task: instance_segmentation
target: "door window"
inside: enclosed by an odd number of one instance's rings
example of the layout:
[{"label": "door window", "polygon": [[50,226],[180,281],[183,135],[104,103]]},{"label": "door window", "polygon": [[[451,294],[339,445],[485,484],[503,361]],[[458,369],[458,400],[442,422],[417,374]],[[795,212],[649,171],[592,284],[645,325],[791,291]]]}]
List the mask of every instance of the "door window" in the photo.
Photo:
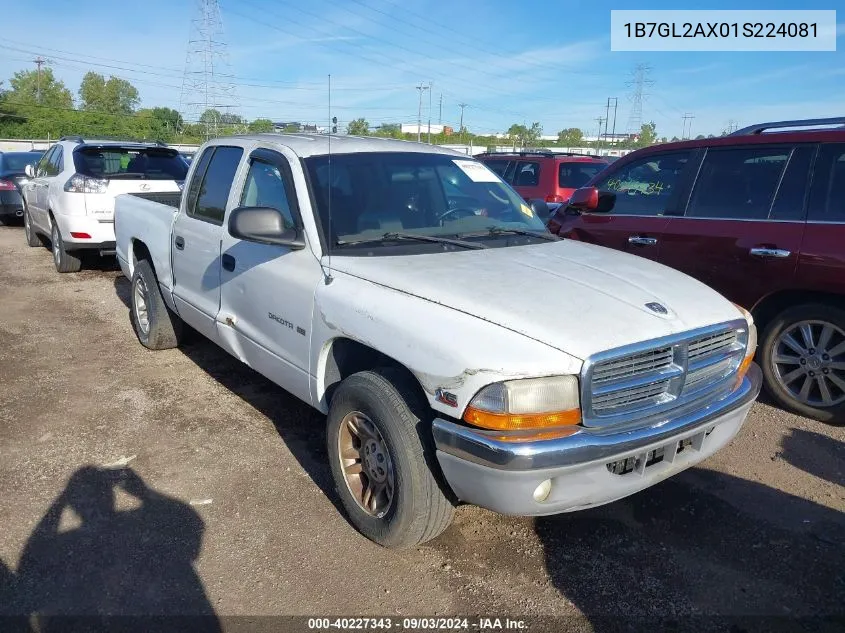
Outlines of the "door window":
[{"label": "door window", "polygon": [[686,217],[761,220],[768,218],[772,203],[790,154],[791,148],[754,147],[746,148],[708,150],[700,170],[686,213]]},{"label": "door window", "polygon": [[539,182],[540,162],[518,162],[513,181],[513,186],[537,186]]},{"label": "door window", "polygon": [[261,207],[268,207],[276,209],[282,213],[286,228],[296,228],[296,222],[292,213],[287,190],[282,174],[277,166],[265,161],[252,159],[240,201],[240,206]]},{"label": "door window", "polygon": [[796,147],[792,152],[787,167],[780,184],[771,210],[769,214],[769,220],[791,220],[795,221],[803,219],[809,181],[810,168],[816,151],[816,145]]},{"label": "door window", "polygon": [[53,146],[48,152],[43,155],[37,164],[35,169],[36,177],[40,177],[48,175],[48,169],[49,163],[59,146]]},{"label": "door window", "polygon": [[845,143],[822,144],[814,172],[808,219],[815,222],[845,222]]},{"label": "door window", "polygon": [[47,165],[47,171],[46,175],[51,176],[59,175],[63,169],[63,149],[61,146],[57,146]]},{"label": "door window", "polygon": [[195,205],[187,209],[189,216],[219,225],[223,223],[228,198],[235,175],[243,153],[243,149],[237,147],[217,146],[209,162],[200,186]]},{"label": "door window", "polygon": [[508,166],[509,161],[505,160],[488,160],[483,163],[495,173],[503,178]]},{"label": "door window", "polygon": [[678,186],[681,174],[687,164],[690,157],[689,151],[648,156],[632,162],[613,173],[598,181],[596,185],[601,191],[615,194],[611,213],[621,215],[656,216],[663,215],[666,211],[669,203]]}]

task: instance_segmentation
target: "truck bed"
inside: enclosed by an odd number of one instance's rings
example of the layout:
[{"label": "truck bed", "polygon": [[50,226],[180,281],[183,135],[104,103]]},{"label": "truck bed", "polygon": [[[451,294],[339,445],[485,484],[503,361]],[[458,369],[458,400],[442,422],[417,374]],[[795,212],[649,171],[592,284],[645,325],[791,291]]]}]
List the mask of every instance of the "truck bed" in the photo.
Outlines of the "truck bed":
[{"label": "truck bed", "polygon": [[181,192],[147,192],[145,193],[136,193],[128,194],[136,197],[177,208],[179,208],[181,200]]},{"label": "truck bed", "polygon": [[170,249],[172,225],[180,204],[181,192],[151,192],[149,193],[127,194],[117,196],[115,203],[115,224],[116,254],[123,273],[130,278],[134,270],[133,249],[142,244],[151,257],[160,285],[166,289],[172,288],[171,256]]}]

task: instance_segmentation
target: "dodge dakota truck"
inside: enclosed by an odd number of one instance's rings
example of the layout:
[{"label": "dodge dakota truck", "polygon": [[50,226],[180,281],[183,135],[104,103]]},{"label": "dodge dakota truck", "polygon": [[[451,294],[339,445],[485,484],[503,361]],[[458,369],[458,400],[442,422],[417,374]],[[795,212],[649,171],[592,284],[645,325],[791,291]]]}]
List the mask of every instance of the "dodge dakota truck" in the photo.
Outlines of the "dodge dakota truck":
[{"label": "dodge dakota truck", "polygon": [[338,495],[355,529],[386,547],[411,547],[437,536],[448,526],[458,503],[470,503],[513,515],[547,515],[605,504],[639,491],[703,460],[730,442],[743,424],[760,388],[761,372],[752,361],[757,333],[750,315],[703,284],[675,270],[635,256],[554,236],[544,230],[542,201],[527,204],[492,171],[472,158],[433,146],[386,139],[307,135],[257,135],[214,139],[203,146],[192,161],[183,193],[123,195],[116,198],[116,252],[123,272],[131,281],[130,317],[140,343],[153,350],[178,346],[184,323],[327,416],[328,459]]}]

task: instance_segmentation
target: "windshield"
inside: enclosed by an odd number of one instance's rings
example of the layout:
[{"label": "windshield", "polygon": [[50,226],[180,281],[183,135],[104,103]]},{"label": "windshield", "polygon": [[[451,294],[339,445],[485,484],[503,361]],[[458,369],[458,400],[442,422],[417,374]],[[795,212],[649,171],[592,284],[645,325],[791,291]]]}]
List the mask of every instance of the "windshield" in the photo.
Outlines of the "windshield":
[{"label": "windshield", "polygon": [[27,165],[33,165],[37,163],[43,153],[37,152],[22,152],[20,153],[7,153],[0,155],[0,171],[11,173],[19,173],[23,174]]},{"label": "windshield", "polygon": [[[501,237],[514,235],[503,231],[491,233],[491,229],[513,229],[546,233],[544,224],[515,192],[487,167],[472,159],[429,153],[399,153],[376,152],[334,155],[306,158],[305,162],[314,190],[320,221],[325,235],[329,234],[329,198],[331,202],[331,243],[336,251],[395,233],[452,238],[472,237],[498,240],[507,245]],[[419,239],[417,246],[427,244]]]},{"label": "windshield", "polygon": [[110,146],[108,147],[87,147],[76,150],[73,155],[76,172],[82,175],[97,178],[149,179],[154,180],[184,180],[188,170],[188,166],[175,150],[167,148],[139,148]]},{"label": "windshield", "polygon": [[559,167],[559,187],[564,188],[581,188],[590,180],[607,166],[607,163],[601,162],[562,162]]}]

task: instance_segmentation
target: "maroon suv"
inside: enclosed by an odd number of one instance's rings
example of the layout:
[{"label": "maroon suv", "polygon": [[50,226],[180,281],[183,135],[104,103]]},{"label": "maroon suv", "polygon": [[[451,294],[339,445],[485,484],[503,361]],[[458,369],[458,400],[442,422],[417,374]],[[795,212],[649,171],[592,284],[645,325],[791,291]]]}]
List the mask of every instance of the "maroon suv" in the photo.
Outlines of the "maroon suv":
[{"label": "maroon suv", "polygon": [[549,229],[559,235],[641,255],[680,270],[704,282],[753,313],[760,335],[757,359],[763,370],[767,390],[778,403],[796,412],[827,422],[845,422],[845,118],[759,124],[724,137],[658,145],[626,155],[573,195],[567,207],[559,209],[549,222]]}]

